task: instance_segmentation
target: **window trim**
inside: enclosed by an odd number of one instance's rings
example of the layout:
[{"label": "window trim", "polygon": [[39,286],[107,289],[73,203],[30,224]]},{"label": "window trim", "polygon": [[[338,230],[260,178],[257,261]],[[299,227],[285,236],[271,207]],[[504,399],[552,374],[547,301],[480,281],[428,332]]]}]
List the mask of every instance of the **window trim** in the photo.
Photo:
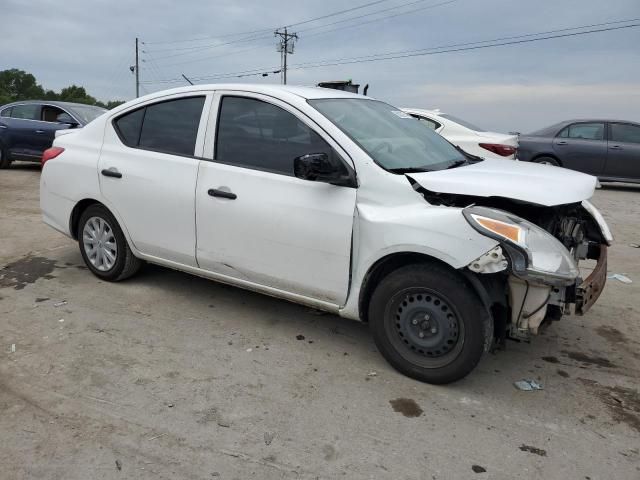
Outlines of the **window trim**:
[{"label": "window trim", "polygon": [[[159,101],[150,101],[134,108],[129,109],[114,116],[110,120],[111,125],[122,145],[127,148],[164,154],[199,160],[205,160],[207,159],[194,154],[198,145],[197,141],[201,126],[203,117],[207,112],[207,104],[208,92],[204,91],[198,91],[191,95],[186,95],[182,94],[179,96],[166,98]],[[201,98],[204,100],[200,117],[196,133],[196,140],[194,146],[194,153],[191,155],[164,150],[145,147],[141,147],[140,144],[142,129],[146,115],[146,108],[155,105],[181,100],[189,98]],[[141,125],[136,146],[132,146],[125,143],[121,132],[116,122],[121,118],[134,112],[144,109]]]},{"label": "window trim", "polygon": [[[215,123],[213,126],[214,136],[212,158],[205,158],[203,159],[217,164],[263,172],[290,178],[298,178],[293,175],[289,175],[276,171],[265,168],[236,164],[222,161],[217,158],[218,148],[218,134],[220,123],[220,117],[224,98],[231,97],[259,101],[281,109],[292,115],[320,137],[336,154],[339,160],[346,168],[350,177],[354,180],[354,186],[349,188],[358,188],[357,174],[354,166],[351,165],[352,160],[348,153],[328,132],[305,114],[302,110],[291,104],[279,98],[266,94],[262,93],[239,91],[216,91],[214,101],[211,108],[216,108]],[[350,161],[344,160],[346,156]],[[278,105],[273,100],[282,104]],[[284,104],[289,108],[283,108]],[[337,149],[332,143],[339,147]],[[328,137],[332,141],[327,141]]]},{"label": "window trim", "polygon": [[[596,120],[594,121],[580,121],[567,124],[561,128],[555,136],[554,139],[564,138],[570,140],[574,140],[591,141],[596,142],[601,141],[603,142],[608,140],[609,138],[608,126],[609,122]],[[594,124],[600,124],[600,123],[604,126],[603,135],[603,139],[591,139],[577,138],[569,136],[570,134],[570,128],[575,125]],[[569,131],[566,137],[561,137],[561,133],[565,130]]]},{"label": "window trim", "polygon": [[608,142],[617,143],[636,145],[640,145],[640,142],[635,142],[617,141],[613,139],[613,126],[617,124],[618,125],[628,125],[640,129],[640,125],[632,122],[616,121],[608,122],[607,131],[608,136],[607,139]]},{"label": "window trim", "polygon": [[[19,106],[32,105],[36,105],[40,107],[40,112],[42,115],[42,107],[52,107],[57,108],[61,110],[66,113],[80,125],[83,125],[83,123],[78,121],[76,117],[67,110],[60,106],[49,103],[15,103],[8,106],[1,111],[3,112],[8,109],[13,110],[14,107]],[[50,122],[40,119],[32,119],[16,118],[11,116],[9,117],[0,117],[3,118],[11,118],[16,120],[20,120],[38,122],[46,123],[51,124],[62,124],[59,122]]]}]

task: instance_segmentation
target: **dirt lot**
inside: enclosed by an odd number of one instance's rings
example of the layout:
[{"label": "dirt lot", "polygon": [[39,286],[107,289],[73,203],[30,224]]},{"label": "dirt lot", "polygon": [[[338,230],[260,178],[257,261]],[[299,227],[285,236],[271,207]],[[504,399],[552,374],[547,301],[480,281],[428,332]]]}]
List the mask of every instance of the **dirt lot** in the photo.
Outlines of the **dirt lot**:
[{"label": "dirt lot", "polygon": [[[437,387],[410,380],[392,370],[378,354],[366,326],[284,302],[150,265],[139,276],[118,285],[101,282],[85,269],[75,243],[41,224],[38,207],[38,168],[17,165],[0,173],[0,269],[0,433],[0,479],[81,479],[314,479],[318,478],[375,479],[638,479],[640,474],[640,251],[629,244],[640,243],[640,186],[605,187],[594,196],[617,237],[609,258],[609,272],[626,273],[633,284],[610,280],[598,304],[584,317],[568,317],[552,326],[530,344],[509,343],[507,351],[485,357],[473,375],[451,386]],[[520,392],[512,382],[531,377],[545,385],[541,392]]]}]

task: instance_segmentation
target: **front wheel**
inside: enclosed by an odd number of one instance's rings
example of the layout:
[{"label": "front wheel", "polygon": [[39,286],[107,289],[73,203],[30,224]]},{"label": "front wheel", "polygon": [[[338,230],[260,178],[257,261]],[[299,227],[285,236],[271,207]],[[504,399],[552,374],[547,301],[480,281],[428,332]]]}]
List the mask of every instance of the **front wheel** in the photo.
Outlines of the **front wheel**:
[{"label": "front wheel", "polygon": [[478,363],[484,351],[485,333],[490,321],[488,314],[474,291],[460,275],[445,267],[433,264],[420,264],[402,267],[392,272],[380,282],[373,293],[369,307],[369,319],[375,342],[381,353],[392,366],[405,375],[427,383],[444,384],[453,382],[466,376]]},{"label": "front wheel", "polygon": [[102,205],[95,204],[88,207],[82,214],[79,221],[78,240],[81,254],[88,268],[99,278],[109,281],[118,281],[123,280],[135,274],[141,267],[142,261],[133,255],[124,235],[114,216]]}]

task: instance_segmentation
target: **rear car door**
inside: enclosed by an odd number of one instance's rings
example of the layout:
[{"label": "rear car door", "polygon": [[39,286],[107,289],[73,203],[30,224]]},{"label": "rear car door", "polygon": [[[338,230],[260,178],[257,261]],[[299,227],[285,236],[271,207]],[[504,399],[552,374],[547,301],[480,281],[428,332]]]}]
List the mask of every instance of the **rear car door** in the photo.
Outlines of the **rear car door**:
[{"label": "rear car door", "polygon": [[563,167],[579,171],[593,175],[599,175],[603,173],[607,155],[607,143],[605,137],[605,122],[577,122],[566,127],[553,139],[553,149],[556,155],[560,160]]},{"label": "rear car door", "polygon": [[348,293],[351,243],[357,189],[298,179],[293,174],[293,162],[296,157],[317,152],[333,155],[352,169],[348,156],[333,140],[307,117],[289,105],[273,98],[257,94],[217,93],[212,108],[211,124],[215,122],[215,148],[212,140],[209,154],[214,160],[201,162],[196,195],[197,259],[200,267],[219,274],[338,305],[343,304]]},{"label": "rear car door", "polygon": [[117,116],[107,126],[99,164],[101,190],[110,207],[115,209],[136,248],[144,254],[185,265],[195,266],[195,221],[194,198],[199,160],[202,150],[203,127],[201,121],[207,122],[204,113],[209,98],[201,92],[187,95],[172,96],[146,104]]},{"label": "rear car door", "polygon": [[608,155],[605,169],[603,176],[607,177],[622,178],[626,178],[636,180],[640,180],[640,125],[636,124],[617,122],[611,122],[609,126]]}]

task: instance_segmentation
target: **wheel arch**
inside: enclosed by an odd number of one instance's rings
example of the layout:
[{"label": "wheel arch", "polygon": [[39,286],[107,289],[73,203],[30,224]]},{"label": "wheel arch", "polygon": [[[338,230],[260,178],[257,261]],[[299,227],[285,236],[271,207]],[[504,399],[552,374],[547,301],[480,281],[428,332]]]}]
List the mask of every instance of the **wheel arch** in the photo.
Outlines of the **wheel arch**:
[{"label": "wheel arch", "polygon": [[82,214],[86,209],[92,205],[100,205],[102,206],[111,212],[111,210],[103,203],[93,198],[85,198],[76,203],[76,204],[72,210],[69,221],[69,231],[71,235],[74,240],[78,240],[78,235],[79,221]]},{"label": "wheel arch", "polygon": [[536,162],[538,158],[547,157],[553,158],[556,162],[558,162],[559,166],[563,166],[563,164],[556,154],[552,153],[539,153],[537,154],[531,158],[530,162]]},{"label": "wheel arch", "polygon": [[424,253],[408,251],[390,253],[380,258],[370,266],[363,278],[359,294],[358,303],[358,309],[361,321],[368,323],[368,310],[367,306],[376,287],[383,278],[393,271],[404,266],[414,264],[437,264],[446,268],[456,271],[453,267],[444,261],[433,256]]}]

